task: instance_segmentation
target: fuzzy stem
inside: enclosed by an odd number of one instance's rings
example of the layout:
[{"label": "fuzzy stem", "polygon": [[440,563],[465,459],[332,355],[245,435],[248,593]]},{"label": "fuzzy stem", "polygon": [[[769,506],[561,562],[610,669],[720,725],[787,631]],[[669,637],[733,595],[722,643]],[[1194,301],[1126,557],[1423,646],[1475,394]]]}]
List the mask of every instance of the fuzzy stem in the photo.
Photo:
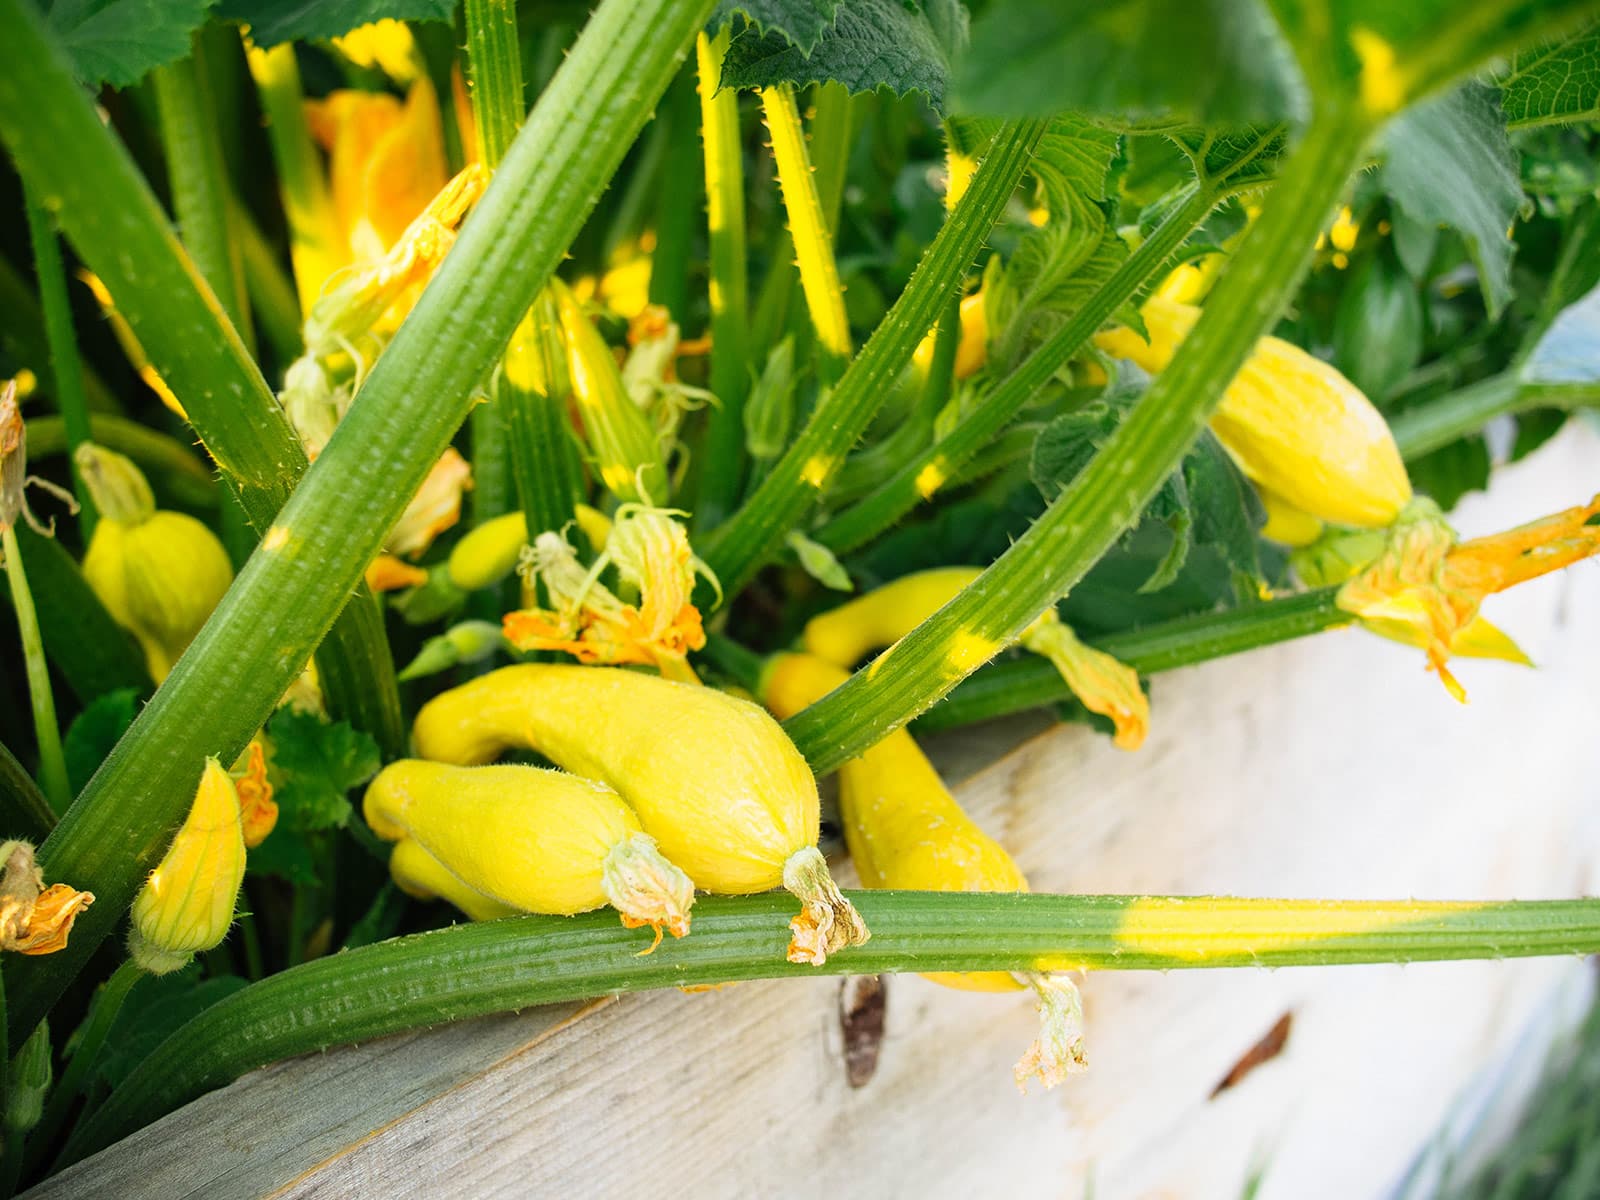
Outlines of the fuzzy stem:
[{"label": "fuzzy stem", "polygon": [[167,167],[176,219],[185,248],[252,356],[255,350],[239,245],[229,226],[229,191],[220,143],[200,70],[197,49],[186,59],[158,68],[153,76],[160,112],[161,138]]},{"label": "fuzzy stem", "polygon": [[919,892],[852,892],[849,896],[873,928],[873,939],[818,966],[785,963],[782,952],[794,903],[788,896],[704,897],[696,906],[694,936],[664,943],[652,956],[637,956],[638,938],[605,910],[571,917],[526,916],[434,930],[314,960],[231,994],[188,1022],[139,1064],[68,1147],[67,1160],[77,1160],[210,1089],[268,1062],[341,1044],[490,1013],[613,993],[761,978],[810,978],[818,974],[953,971],[1157,970],[1251,966],[1274,967],[1579,954],[1600,952],[1600,900],[1445,903]]},{"label": "fuzzy stem", "polygon": [[[473,388],[500,356],[514,328],[559,261],[712,8],[712,0],[602,0],[422,296],[369,375],[356,403],[273,522],[274,526],[183,658],[49,839],[42,856],[60,876],[93,888],[101,901],[79,920],[68,948],[49,956],[6,964],[13,1019],[21,1029],[44,1013],[95,948],[114,928],[189,802],[206,754],[232,760],[268,713],[347,601],[383,540],[471,407]],[[0,0],[0,23],[14,35],[0,41],[0,127],[9,145],[39,152],[38,113],[82,113],[73,123],[75,159],[109,139],[27,0]],[[105,199],[79,195],[74,201],[91,210]]]},{"label": "fuzzy stem", "polygon": [[48,344],[55,399],[63,423],[74,493],[79,503],[78,526],[85,544],[92,534],[97,514],[73,456],[78,446],[92,438],[82,362],[74,329],[61,248],[48,216],[33,189],[24,184],[24,200],[35,265],[35,271]]},{"label": "fuzzy stem", "polygon": [[[475,116],[481,161],[492,170],[497,167],[526,116],[514,0],[466,0],[464,9],[472,110]],[[513,467],[509,433],[507,386],[503,381],[495,386],[490,402],[474,407],[470,419],[473,484],[471,507],[474,524],[481,524],[512,509]],[[492,591],[482,599],[493,607],[496,601]]]},{"label": "fuzzy stem", "polygon": [[1371,128],[1369,117],[1347,108],[1333,108],[1315,118],[1285,168],[1264,209],[1182,349],[1092,461],[1017,542],[962,593],[838,689],[785,724],[791,736],[817,772],[830,771],[923,712],[1012,641],[1073,586],[1133,522],[1200,433],[1229,382],[1294,293],[1310,257],[1317,232],[1333,210],[1359,160]]},{"label": "fuzzy stem", "polygon": [[825,383],[833,382],[853,349],[832,242],[809,159],[793,86],[783,83],[760,92],[802,287],[821,354],[819,371]]},{"label": "fuzzy stem", "polygon": [[573,516],[575,506],[583,497],[583,468],[567,412],[568,389],[564,353],[553,300],[547,291],[533,304],[513,340],[498,389],[499,403],[503,404],[509,431],[513,474],[530,544],[542,532],[561,529]]},{"label": "fuzzy stem", "polygon": [[720,524],[741,492],[744,462],[744,402],[749,384],[747,333],[749,306],[746,249],[744,181],[737,92],[731,89],[719,91],[722,63],[731,35],[726,27],[714,37],[701,33],[696,44],[710,259],[711,336],[710,389],[719,401],[710,414],[700,465],[699,490],[695,503],[696,527],[706,528]]},{"label": "fuzzy stem", "polygon": [[950,296],[955,292],[1028,164],[1047,122],[1030,120],[1003,124],[968,190],[922,258],[907,287],[835,387],[820,400],[803,431],[732,520],[717,530],[703,554],[730,597],[739,591],[783,538],[808,512],[866,428],[904,366]]},{"label": "fuzzy stem", "polygon": [[6,525],[0,535],[11,595],[22,645],[40,763],[40,784],[57,815],[65,812],[72,802],[49,673],[35,608],[14,529]]},{"label": "fuzzy stem", "polygon": [[[1337,588],[1327,588],[1231,610],[1176,619],[1091,640],[1086,644],[1113,656],[1143,676],[1208,661],[1347,625],[1353,619],[1336,606]],[[916,720],[917,733],[952,728],[1075,699],[1069,687],[1051,662],[1030,655],[1013,661],[990,663],[961,683],[941,702]]]},{"label": "fuzzy stem", "polygon": [[1391,430],[1404,459],[1410,461],[1479,431],[1494,418],[1540,408],[1572,409],[1600,405],[1600,383],[1542,384],[1524,383],[1513,371],[1490,377],[1401,412],[1391,419]]},{"label": "fuzzy stem", "polygon": [[1093,333],[1167,263],[1193,230],[1203,222],[1217,201],[1215,192],[1197,188],[1187,201],[1174,210],[1061,328],[1027,357],[942,440],[883,481],[875,491],[822,526],[814,536],[838,555],[852,550],[887,529],[919,503],[930,499],[954,477],[962,466],[995,437],[1038,392],[1040,388],[1086,344]]}]

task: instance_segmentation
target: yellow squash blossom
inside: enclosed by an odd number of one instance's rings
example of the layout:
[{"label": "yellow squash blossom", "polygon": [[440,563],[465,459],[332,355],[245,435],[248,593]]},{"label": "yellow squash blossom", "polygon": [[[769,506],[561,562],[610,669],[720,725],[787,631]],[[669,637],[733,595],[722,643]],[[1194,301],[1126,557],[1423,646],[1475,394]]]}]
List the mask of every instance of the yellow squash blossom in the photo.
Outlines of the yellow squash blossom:
[{"label": "yellow squash blossom", "polygon": [[[693,553],[685,530],[673,512],[630,503],[619,508],[604,549],[592,569],[585,569],[562,533],[544,532],[525,553],[523,571],[528,584],[542,583],[553,609],[531,608],[506,614],[504,636],[519,650],[554,650],[570,653],[583,663],[653,665],[672,678],[693,679],[686,657],[706,644],[702,618],[692,599],[696,577],[703,574],[716,583],[703,563]],[[607,565],[614,565],[622,582],[638,590],[639,604],[624,603],[598,579]]]},{"label": "yellow squash blossom", "polygon": [[240,808],[242,837],[247,848],[254,848],[263,842],[276,825],[279,809],[273,798],[274,790],[268,779],[265,749],[262,734],[257,734],[248,745],[245,751],[236,762],[232,773]]},{"label": "yellow squash blossom", "polygon": [[[1248,478],[1287,504],[1326,522],[1361,527],[1384,527],[1395,521],[1412,497],[1411,481],[1385,420],[1364,394],[1332,366],[1280,338],[1264,337],[1228,387],[1210,426]],[[1149,338],[1122,327],[1096,334],[1095,343],[1107,353],[1126,359],[1154,374],[1164,370],[1200,316],[1200,309],[1152,295],[1141,310]]]},{"label": "yellow squash blossom", "polygon": [[422,75],[421,56],[408,26],[402,21],[391,18],[385,18],[361,26],[333,39],[334,46],[349,60],[362,67],[379,69],[399,83],[409,83]]},{"label": "yellow squash blossom", "polygon": [[77,915],[94,902],[93,893],[78,891],[60,882],[46,887],[31,844],[17,839],[0,844],[0,950],[32,955],[49,954],[64,948]]},{"label": "yellow squash blossom", "polygon": [[1340,588],[1338,603],[1370,629],[1424,647],[1431,665],[1455,699],[1465,701],[1465,692],[1446,667],[1459,639],[1470,641],[1481,652],[1501,650],[1495,657],[1511,657],[1515,647],[1496,630],[1475,625],[1481,604],[1487,596],[1600,553],[1600,495],[1588,502],[1502,533],[1458,543],[1434,504],[1419,501],[1393,531],[1381,556]]},{"label": "yellow squash blossom", "polygon": [[406,230],[445,186],[448,179],[441,116],[434,88],[424,74],[413,83],[403,104],[390,94],[357,90],[336,90],[322,100],[306,102],[307,121],[313,136],[329,154],[330,194],[350,264],[368,263],[381,257],[397,243]]},{"label": "yellow squash blossom", "polygon": [[245,868],[246,851],[239,798],[232,778],[215,758],[208,758],[190,811],[157,868],[151,872],[133,904],[128,944],[131,957],[142,969],[160,975],[183,967],[196,953],[219,945],[233,921],[236,903]]}]

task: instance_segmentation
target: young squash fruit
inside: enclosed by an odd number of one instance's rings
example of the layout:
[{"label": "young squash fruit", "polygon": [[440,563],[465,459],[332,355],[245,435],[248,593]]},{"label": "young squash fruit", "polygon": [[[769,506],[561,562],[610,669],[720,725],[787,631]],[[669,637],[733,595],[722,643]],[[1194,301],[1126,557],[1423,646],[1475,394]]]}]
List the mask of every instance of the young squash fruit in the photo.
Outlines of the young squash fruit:
[{"label": "young squash fruit", "polygon": [[688,933],[694,888],[687,875],[663,857],[632,811],[608,785],[561,772],[524,765],[466,767],[403,759],[385,768],[369,785],[362,805],[366,820],[380,839],[419,846],[445,875],[412,850],[398,851],[390,870],[402,890],[440,895],[476,919],[509,909],[567,916],[612,904],[628,929],[649,925],[660,939],[663,929],[678,938]]},{"label": "young squash fruit", "polygon": [[416,754],[440,762],[466,765],[490,762],[508,748],[535,749],[569,772],[607,782],[632,808],[644,830],[699,888],[718,894],[749,894],[784,886],[802,900],[802,911],[791,923],[790,961],[820,964],[843,947],[862,943],[870,936],[858,913],[838,890],[816,845],[820,823],[819,797],[810,768],[776,722],[758,706],[716,691],[617,668],[527,663],[500,669],[438,696],[421,709],[412,732]]},{"label": "young squash fruit", "polygon": [[[1028,892],[1027,880],[1005,849],[968,818],[910,735],[900,729],[839,769],[841,816],[850,853],[865,887],[938,891]],[[1081,1026],[1081,1002],[1071,981],[1038,973],[925,973],[926,978],[951,988],[982,991],[1011,991],[1030,986],[1036,993],[1042,1025],[1041,1036],[1015,1067],[1019,1086],[1036,1073],[1048,1088],[1084,1065]],[[762,680],[762,700],[779,718],[791,717],[847,680],[849,674],[840,668],[809,654],[784,654],[771,661]]]}]

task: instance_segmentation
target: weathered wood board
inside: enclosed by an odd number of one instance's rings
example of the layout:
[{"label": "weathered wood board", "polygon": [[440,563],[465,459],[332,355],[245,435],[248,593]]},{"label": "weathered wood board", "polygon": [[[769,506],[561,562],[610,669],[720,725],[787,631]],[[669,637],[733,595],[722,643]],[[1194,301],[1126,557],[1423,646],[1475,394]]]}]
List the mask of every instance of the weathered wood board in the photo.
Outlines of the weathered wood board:
[{"label": "weathered wood board", "polygon": [[[703,995],[656,994],[493,1018],[279,1064],[199,1100],[34,1191],[36,1197],[446,1197],[990,1195],[1236,1197],[1259,1170],[1264,1197],[1393,1195],[1447,1118],[1468,1123],[1460,1096],[1516,1059],[1525,1066],[1587,988],[1588,968],[1572,959],[1362,968],[1098,975],[1086,983],[1091,1071],[1054,1092],[1018,1096],[1008,1067],[1032,1036],[1033,1013],[1023,998],[953,992],[912,977],[889,980],[886,1030],[875,1074],[859,1089],[845,1080],[837,980],[747,985]],[[959,785],[962,802],[1015,852],[1040,890],[1458,898],[1570,896],[1596,890],[1600,779],[1600,570],[1585,565],[1492,602],[1491,617],[1519,637],[1542,670],[1462,663],[1471,705],[1456,706],[1413,653],[1351,629],[1158,678],[1151,741],[1131,756],[1076,728],[1052,728]],[[1464,533],[1483,533],[1583,499],[1600,483],[1600,436],[1574,427],[1457,512]],[[1214,1098],[1215,1085],[1286,1011],[1294,1020],[1284,1052]],[[946,761],[970,762],[971,737],[944,746]]]}]

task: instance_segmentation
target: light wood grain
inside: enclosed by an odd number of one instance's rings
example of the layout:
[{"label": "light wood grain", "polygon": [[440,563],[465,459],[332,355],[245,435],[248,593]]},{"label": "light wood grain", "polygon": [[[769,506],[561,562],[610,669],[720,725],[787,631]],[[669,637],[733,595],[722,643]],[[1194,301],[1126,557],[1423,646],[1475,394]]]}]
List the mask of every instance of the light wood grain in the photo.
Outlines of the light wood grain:
[{"label": "light wood grain", "polygon": [[[1526,1066],[1584,995],[1588,971],[1572,960],[1098,976],[1086,983],[1091,1072],[1050,1094],[1017,1095],[1008,1067],[1032,1036],[1033,1014],[1022,998],[948,991],[915,977],[889,980],[887,1030],[875,1076],[854,1090],[843,1071],[837,979],[745,985],[707,994],[634,996],[598,1006],[484,1020],[278,1065],[201,1099],[36,1190],[37,1197],[436,1197],[1021,1195],[1123,1197],[1231,1197],[1264,1168],[1263,1197],[1383,1196],[1417,1167],[1442,1121],[1472,1127],[1462,1095],[1514,1061]],[[1519,637],[1543,670],[1463,663],[1471,705],[1455,706],[1415,653],[1350,630],[1158,678],[1151,739],[1131,756],[1076,728],[1053,728],[959,785],[962,802],[1011,848],[1040,890],[1464,898],[1566,896],[1595,890],[1600,743],[1600,572],[1587,565],[1493,601],[1489,615]],[[1485,532],[1585,498],[1597,479],[1600,438],[1573,428],[1457,513],[1465,533]],[[1212,1088],[1286,1010],[1295,1017],[1286,1051],[1213,1100]],[[951,742],[947,761],[970,762],[971,738]]]}]

